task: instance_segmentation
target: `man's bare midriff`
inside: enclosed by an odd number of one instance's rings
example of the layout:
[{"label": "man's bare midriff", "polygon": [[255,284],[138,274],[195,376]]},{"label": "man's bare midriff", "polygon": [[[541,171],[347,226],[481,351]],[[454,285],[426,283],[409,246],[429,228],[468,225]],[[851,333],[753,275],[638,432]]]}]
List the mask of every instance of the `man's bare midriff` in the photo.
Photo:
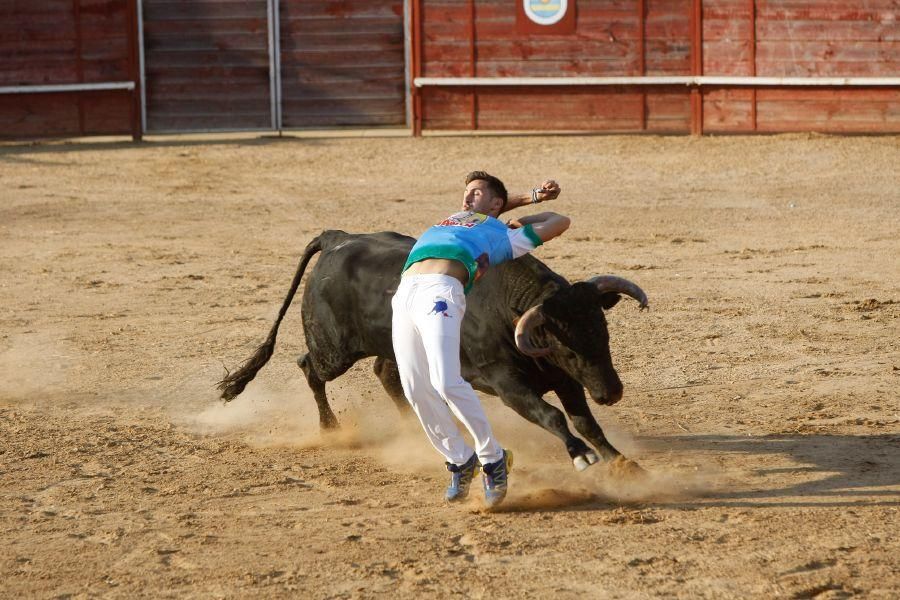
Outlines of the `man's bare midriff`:
[{"label": "man's bare midriff", "polygon": [[449,275],[455,278],[465,285],[468,280],[469,273],[464,264],[456,260],[436,258],[422,260],[415,263],[408,268],[404,274],[444,274]]}]

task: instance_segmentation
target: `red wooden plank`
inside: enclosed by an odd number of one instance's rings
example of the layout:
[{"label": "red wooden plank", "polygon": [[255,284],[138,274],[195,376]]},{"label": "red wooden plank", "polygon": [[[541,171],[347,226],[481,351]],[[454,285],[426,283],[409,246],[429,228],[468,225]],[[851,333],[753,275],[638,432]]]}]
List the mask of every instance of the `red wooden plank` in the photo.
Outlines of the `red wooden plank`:
[{"label": "red wooden plank", "polygon": [[725,19],[708,19],[704,17],[703,26],[703,37],[704,43],[715,41],[723,42],[732,41],[742,41],[751,38],[751,24],[748,16],[739,21],[735,18]]},{"label": "red wooden plank", "polygon": [[533,129],[612,130],[640,129],[641,123],[640,117],[644,99],[640,93],[609,90],[574,90],[562,96],[554,90],[535,92],[525,96],[506,90],[486,90],[478,92],[480,126],[487,129],[504,129],[527,130]]},{"label": "red wooden plank", "polygon": [[772,101],[759,99],[757,113],[759,131],[795,131],[874,132],[886,133],[900,131],[900,102],[865,102],[850,100],[799,101],[795,100]]},{"label": "red wooden plank", "polygon": [[760,39],[773,40],[798,41],[805,40],[834,42],[838,41],[855,42],[867,41],[872,42],[895,42],[900,41],[900,19],[895,18],[878,21],[844,21],[822,20],[784,21],[764,20],[759,22],[757,31]]},{"label": "red wooden plank", "polygon": [[753,131],[752,108],[753,90],[737,89],[739,90],[713,90],[704,94],[704,105],[703,109],[704,131],[715,132],[732,132],[739,131],[748,132]]},{"label": "red wooden plank", "polygon": [[77,135],[79,131],[79,121],[77,100],[73,95],[51,94],[42,94],[38,95],[0,95],[0,138],[9,139],[16,139],[36,137],[44,137],[50,135]]},{"label": "red wooden plank", "polygon": [[129,132],[131,127],[131,100],[130,93],[118,91],[92,92],[82,94],[82,101],[84,113],[83,130],[84,135],[111,135]]},{"label": "red wooden plank", "polygon": [[[27,94],[12,96],[0,96],[0,138],[17,139],[50,136],[54,137],[84,134],[120,134],[130,132],[130,93],[122,91],[101,91],[97,92],[38,94]],[[84,131],[79,128],[79,96],[84,107]]]},{"label": "red wooden plank", "polygon": [[816,62],[768,61],[758,60],[757,65],[757,75],[762,76],[787,77],[896,77],[898,72],[892,65],[885,63],[869,63],[861,61],[845,62]]},{"label": "red wooden plank", "polygon": [[707,42],[703,44],[703,74],[708,75],[719,75],[748,76],[752,75],[752,66],[753,60],[750,40],[736,42]]},{"label": "red wooden plank", "polygon": [[803,62],[814,62],[841,61],[845,62],[862,61],[881,61],[900,65],[900,42],[870,42],[862,41],[847,43],[827,41],[773,41],[759,38],[757,42],[757,52],[760,60],[767,61],[787,60]]},{"label": "red wooden plank", "polygon": [[470,123],[467,112],[470,100],[469,89],[426,89],[421,91],[423,127],[430,129],[469,129]]},{"label": "red wooden plank", "polygon": [[667,132],[688,133],[690,129],[690,103],[688,90],[674,92],[654,91],[647,93],[647,131],[654,132]]},{"label": "red wooden plank", "polygon": [[[487,129],[542,130],[640,130],[644,90],[623,88],[591,88],[571,92],[561,96],[554,90],[533,90],[526,96],[515,90],[478,89],[479,127]],[[468,121],[464,117],[470,89],[426,89],[423,93],[425,127],[432,129],[468,129]],[[686,132],[688,125],[689,106],[686,89],[675,92],[657,91],[647,93],[647,129],[656,132]]]},{"label": "red wooden plank", "polygon": [[29,61],[26,66],[13,63],[4,64],[4,69],[0,74],[0,85],[34,85],[78,83],[78,77],[73,60],[56,59],[53,60]]},{"label": "red wooden plank", "polygon": [[757,16],[762,21],[772,20],[781,21],[821,20],[836,21],[879,21],[886,18],[890,19],[891,15],[896,16],[897,6],[895,0],[867,0],[863,2],[848,2],[840,0],[759,0],[757,4]]},{"label": "red wooden plank", "polygon": [[32,15],[34,16],[45,15],[58,15],[68,12],[70,15],[72,11],[72,0],[41,0],[39,3],[32,0],[4,0],[0,5],[0,19],[4,20],[12,17]]}]

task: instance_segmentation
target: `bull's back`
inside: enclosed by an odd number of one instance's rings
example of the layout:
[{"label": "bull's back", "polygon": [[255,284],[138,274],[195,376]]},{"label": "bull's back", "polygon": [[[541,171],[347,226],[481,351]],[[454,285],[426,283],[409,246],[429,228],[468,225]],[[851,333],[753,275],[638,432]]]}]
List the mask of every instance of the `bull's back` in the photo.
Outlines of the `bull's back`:
[{"label": "bull's back", "polygon": [[357,360],[366,356],[393,356],[391,341],[391,299],[398,285],[402,268],[415,239],[392,232],[366,234],[351,234],[341,231],[327,231],[319,236],[321,249],[318,261],[307,279],[302,301],[302,316],[307,345],[313,360],[322,362],[321,369],[328,370],[329,366]]}]

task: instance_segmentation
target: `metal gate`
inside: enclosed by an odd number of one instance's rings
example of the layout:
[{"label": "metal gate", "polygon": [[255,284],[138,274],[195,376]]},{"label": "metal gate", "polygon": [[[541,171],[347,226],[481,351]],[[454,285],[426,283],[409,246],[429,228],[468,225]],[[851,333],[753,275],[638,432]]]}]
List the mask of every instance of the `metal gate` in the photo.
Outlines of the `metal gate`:
[{"label": "metal gate", "polygon": [[404,0],[191,0],[142,0],[141,17],[145,132],[223,131],[348,126],[402,126],[406,124]]}]

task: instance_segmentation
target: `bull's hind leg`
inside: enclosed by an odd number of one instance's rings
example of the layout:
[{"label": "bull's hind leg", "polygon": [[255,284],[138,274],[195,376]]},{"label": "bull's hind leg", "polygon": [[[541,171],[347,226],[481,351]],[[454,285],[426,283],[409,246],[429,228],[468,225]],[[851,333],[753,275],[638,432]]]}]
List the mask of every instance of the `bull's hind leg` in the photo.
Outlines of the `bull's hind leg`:
[{"label": "bull's hind leg", "polygon": [[390,359],[381,357],[377,357],[374,363],[374,371],[381,383],[383,387],[395,404],[399,412],[404,416],[408,416],[412,415],[412,411],[403,391],[398,371],[396,362]]},{"label": "bull's hind leg", "polygon": [[325,390],[325,383],[315,372],[312,366],[309,358],[309,354],[304,354],[298,358],[297,362],[298,366],[302,369],[306,377],[308,385],[312,390],[318,407],[320,426],[322,430],[331,430],[339,428],[339,423],[328,402]]}]

